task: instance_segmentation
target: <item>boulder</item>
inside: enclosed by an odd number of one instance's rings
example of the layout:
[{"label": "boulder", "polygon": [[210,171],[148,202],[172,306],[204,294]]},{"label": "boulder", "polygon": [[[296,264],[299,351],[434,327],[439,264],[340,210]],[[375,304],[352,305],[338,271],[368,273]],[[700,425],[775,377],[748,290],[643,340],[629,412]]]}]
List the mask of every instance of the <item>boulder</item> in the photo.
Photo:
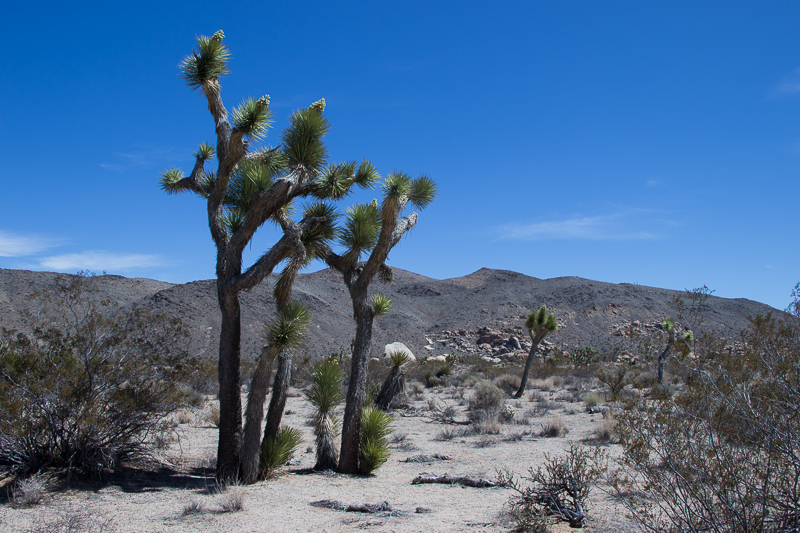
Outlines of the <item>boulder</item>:
[{"label": "boulder", "polygon": [[413,362],[417,360],[409,348],[404,344],[400,342],[394,342],[389,344],[385,345],[384,351],[385,357],[390,358],[393,354],[401,352],[405,352],[408,357],[408,362]]}]

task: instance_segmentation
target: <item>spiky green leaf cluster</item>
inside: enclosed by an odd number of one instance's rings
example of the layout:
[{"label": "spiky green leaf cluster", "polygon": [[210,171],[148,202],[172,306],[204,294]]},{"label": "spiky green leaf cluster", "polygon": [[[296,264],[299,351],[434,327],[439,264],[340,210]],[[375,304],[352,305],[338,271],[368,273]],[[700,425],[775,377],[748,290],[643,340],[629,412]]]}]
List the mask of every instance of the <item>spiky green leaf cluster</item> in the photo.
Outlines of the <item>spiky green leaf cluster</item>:
[{"label": "spiky green leaf cluster", "polygon": [[542,337],[549,332],[557,331],[558,327],[556,320],[553,314],[547,312],[547,308],[544,304],[538,311],[530,312],[526,320],[525,325],[526,329],[533,333],[537,337]]},{"label": "spiky green leaf cluster", "polygon": [[169,194],[176,194],[184,189],[178,184],[185,176],[181,170],[175,167],[172,167],[162,173],[160,180],[161,189]]},{"label": "spiky green leaf cluster", "polygon": [[396,368],[402,366],[410,360],[410,353],[404,350],[395,350],[388,354],[391,362]]},{"label": "spiky green leaf cluster", "polygon": [[208,143],[201,143],[198,148],[198,150],[195,154],[196,158],[204,162],[209,160],[214,157],[215,151],[214,147]]},{"label": "spiky green leaf cluster", "polygon": [[279,346],[284,349],[298,346],[302,343],[305,332],[308,325],[311,320],[311,313],[305,306],[297,302],[288,302],[281,309],[277,316],[272,319],[267,328],[267,338],[270,345]]},{"label": "spiky green leaf cluster", "polygon": [[327,167],[317,180],[315,194],[318,198],[339,200],[350,193],[354,184],[364,188],[370,188],[379,177],[379,174],[371,162],[365,159],[356,167],[355,161],[349,161]]},{"label": "spiky green leaf cluster", "polygon": [[367,407],[362,410],[359,455],[359,469],[362,474],[369,474],[385,463],[389,455],[389,445],[386,437],[391,433],[390,424],[392,420],[390,415],[375,407]]},{"label": "spiky green leaf cluster", "polygon": [[236,168],[232,176],[225,199],[225,206],[233,208],[238,208],[247,211],[255,194],[270,188],[276,175],[280,170],[279,162],[262,161],[258,159],[241,162]]},{"label": "spiky green leaf cluster", "polygon": [[246,98],[242,103],[233,110],[232,115],[233,122],[237,130],[248,137],[253,140],[259,140],[263,138],[272,122],[273,111],[269,108],[269,96],[264,96],[256,100],[250,97]]},{"label": "spiky green leaf cluster", "polygon": [[380,317],[384,316],[389,313],[393,306],[392,300],[388,297],[380,293],[376,293],[371,296],[370,301],[372,305],[375,317]]},{"label": "spiky green leaf cluster", "polygon": [[386,200],[399,201],[406,199],[411,188],[411,179],[407,174],[400,172],[392,172],[388,175],[387,175],[382,186],[382,192]]},{"label": "spiky green leaf cluster", "polygon": [[661,323],[662,329],[665,331],[669,332],[673,330],[674,330],[675,324],[675,320],[670,317],[666,317]]},{"label": "spiky green leaf cluster", "polygon": [[425,209],[433,200],[437,193],[436,183],[429,177],[425,175],[422,175],[412,181],[408,197],[410,202],[420,209]]},{"label": "spiky green leaf cluster", "polygon": [[314,218],[323,219],[313,226],[311,230],[304,233],[301,238],[306,251],[306,264],[310,263],[314,258],[322,257],[330,252],[331,241],[337,235],[336,222],[339,216],[333,205],[323,202],[318,202],[304,207],[303,214],[303,219]]},{"label": "spiky green leaf cluster", "polygon": [[378,240],[381,227],[381,220],[376,201],[369,204],[359,204],[347,209],[345,223],[339,234],[339,242],[351,253],[358,256],[374,247]]},{"label": "spiky green leaf cluster", "polygon": [[302,435],[300,431],[290,427],[282,427],[274,438],[270,439],[265,439],[262,443],[259,460],[259,467],[262,477],[269,477],[273,475],[276,470],[286,465],[302,442]]},{"label": "spiky green leaf cluster", "polygon": [[305,394],[310,403],[317,409],[319,413],[328,413],[342,401],[343,397],[342,387],[343,373],[341,368],[336,360],[327,359],[316,365],[312,374],[312,381],[311,386]]},{"label": "spiky green leaf cluster", "polygon": [[320,172],[328,162],[328,151],[322,140],[329,130],[329,124],[325,115],[308,108],[295,111],[290,118],[290,126],[283,131],[282,138],[283,150],[290,168],[302,168],[314,172]]},{"label": "spiky green leaf cluster", "polygon": [[197,48],[182,60],[179,66],[181,76],[192,89],[202,89],[207,82],[218,79],[230,72],[227,64],[230,54],[227,46],[223,43],[224,33],[220,30],[211,37],[201,36],[196,37]]},{"label": "spiky green leaf cluster", "polygon": [[200,185],[201,191],[200,195],[207,198],[216,185],[216,173],[212,171],[204,172],[200,179]]}]

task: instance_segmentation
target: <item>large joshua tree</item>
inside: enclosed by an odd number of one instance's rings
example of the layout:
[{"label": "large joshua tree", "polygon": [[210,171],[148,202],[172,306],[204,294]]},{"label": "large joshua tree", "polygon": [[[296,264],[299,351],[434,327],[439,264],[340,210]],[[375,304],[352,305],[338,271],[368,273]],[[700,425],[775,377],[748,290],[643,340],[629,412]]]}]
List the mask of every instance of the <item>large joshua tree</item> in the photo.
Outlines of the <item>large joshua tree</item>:
[{"label": "large joshua tree", "polygon": [[388,312],[392,301],[380,294],[368,295],[368,286],[377,274],[385,281],[391,281],[392,273],[386,262],[390,251],[417,222],[418,216],[416,212],[400,217],[409,202],[422,210],[432,201],[436,193],[435,183],[425,175],[412,179],[404,173],[394,172],[385,178],[382,188],[384,198],[380,208],[376,200],[369,204],[357,205],[347,210],[344,224],[340,232],[339,242],[345,248],[341,255],[330,252],[323,255],[327,264],[341,273],[352,300],[356,331],[353,347],[351,370],[342,425],[342,439],[338,470],[343,473],[359,473],[360,427],[365,396],[368,363],[374,318]]},{"label": "large joshua tree", "polygon": [[558,330],[558,327],[554,315],[547,312],[547,308],[544,304],[539,310],[530,312],[525,322],[525,326],[531,338],[532,344],[524,369],[520,386],[514,395],[514,398],[520,398],[525,390],[530,370],[534,357],[538,351],[538,346],[548,333]]},{"label": "large joshua tree", "polygon": [[[161,179],[162,189],[171,194],[190,190],[206,200],[209,229],[217,251],[216,265],[217,293],[221,317],[221,327],[219,348],[220,418],[217,469],[217,478],[221,481],[235,480],[239,476],[242,439],[242,418],[240,362],[240,345],[241,337],[239,292],[253,288],[285,260],[293,258],[301,263],[307,259],[302,236],[319,230],[319,226],[332,223],[324,214],[331,212],[323,205],[315,204],[302,211],[301,219],[295,223],[290,217],[292,203],[295,198],[311,196],[320,199],[338,199],[346,195],[353,184],[368,186],[378,177],[373,166],[365,161],[359,166],[351,162],[327,166],[328,152],[322,140],[330,128],[324,114],[325,101],[321,100],[304,109],[294,112],[278,146],[251,150],[250,143],[263,138],[272,121],[268,96],[246,99],[229,114],[222,100],[220,78],[229,73],[228,62],[230,55],[221,30],[211,37],[197,36],[197,48],[180,63],[180,73],[190,88],[200,90],[205,97],[215,125],[216,148],[203,142],[196,153],[194,166],[189,177],[176,167],[165,171]],[[253,264],[244,271],[242,264],[243,251],[255,233],[268,219],[277,222],[284,235]],[[205,165],[216,156],[217,171],[205,171]]]}]

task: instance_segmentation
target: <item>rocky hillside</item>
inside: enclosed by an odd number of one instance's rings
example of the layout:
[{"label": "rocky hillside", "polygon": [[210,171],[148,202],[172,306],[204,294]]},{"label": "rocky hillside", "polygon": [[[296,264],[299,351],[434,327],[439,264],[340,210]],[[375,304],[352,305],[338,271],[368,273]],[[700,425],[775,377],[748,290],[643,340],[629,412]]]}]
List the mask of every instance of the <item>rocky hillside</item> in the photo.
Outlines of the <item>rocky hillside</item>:
[{"label": "rocky hillside", "polygon": [[[647,334],[666,316],[678,317],[677,297],[687,297],[683,292],[628,284],[612,284],[571,277],[540,279],[509,271],[484,269],[460,278],[437,280],[394,268],[394,282],[387,284],[373,282],[372,291],[385,293],[394,300],[392,313],[375,321],[373,356],[379,356],[385,343],[402,341],[418,355],[435,356],[455,352],[503,357],[509,337],[516,336],[524,349],[527,335],[522,328],[527,312],[545,304],[556,317],[561,329],[547,337],[548,343],[566,350],[591,345],[600,350],[626,349],[627,338],[621,334],[632,329]],[[146,279],[131,279],[118,276],[101,276],[97,297],[111,301],[123,312],[139,306],[181,318],[192,332],[192,350],[197,354],[215,358],[220,323],[213,280],[207,280],[178,285]],[[312,310],[313,318],[305,347],[297,355],[322,356],[341,349],[347,351],[354,333],[352,310],[348,294],[338,274],[329,269],[299,276],[293,296]],[[60,274],[0,269],[0,326],[10,329],[25,328],[30,322],[24,311],[35,311],[35,302],[28,297],[31,293],[52,291]],[[709,297],[702,310],[703,329],[734,342],[748,325],[748,317],[777,311],[766,305],[749,300]],[[254,290],[242,295],[243,319],[243,354],[246,359],[256,356],[262,343],[263,322],[271,317],[274,309],[270,279]]]}]

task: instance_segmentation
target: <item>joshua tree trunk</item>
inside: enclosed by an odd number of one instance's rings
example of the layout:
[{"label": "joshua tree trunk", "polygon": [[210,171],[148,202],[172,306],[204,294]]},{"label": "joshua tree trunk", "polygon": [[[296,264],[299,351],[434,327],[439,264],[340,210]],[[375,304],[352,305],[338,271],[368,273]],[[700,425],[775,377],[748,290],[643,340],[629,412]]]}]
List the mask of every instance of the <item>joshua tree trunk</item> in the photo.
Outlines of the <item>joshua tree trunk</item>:
[{"label": "joshua tree trunk", "polygon": [[288,352],[282,352],[278,359],[278,366],[274,380],[272,394],[268,410],[267,420],[262,443],[274,438],[278,434],[287,397],[287,393],[291,379],[292,354]]},{"label": "joshua tree trunk", "polygon": [[360,431],[360,424],[365,396],[367,373],[367,363],[371,344],[372,328],[374,317],[372,308],[367,302],[366,287],[360,294],[355,287],[350,289],[354,302],[358,302],[356,317],[357,326],[352,357],[351,371],[346,398],[346,406],[343,419],[342,432],[342,440],[338,472],[352,474],[359,473],[358,466]]},{"label": "joshua tree trunk", "polygon": [[657,381],[659,385],[663,385],[663,380],[665,360],[669,357],[671,350],[671,343],[666,346],[666,347],[658,357],[657,364]]},{"label": "joshua tree trunk", "polygon": [[404,389],[404,373],[400,371],[400,366],[393,365],[383,384],[376,401],[376,405],[381,409],[387,412],[396,394]]},{"label": "joshua tree trunk", "polygon": [[240,308],[237,293],[228,294],[220,287],[219,298],[222,317],[220,338],[218,370],[220,387],[219,391],[220,417],[217,468],[216,473],[217,479],[228,481],[237,479],[239,472],[240,449],[242,441],[242,407],[241,403],[240,346],[241,333],[240,326]]},{"label": "joshua tree trunk", "polygon": [[532,339],[532,345],[528,355],[521,380],[521,383],[519,388],[514,395],[514,398],[521,398],[523,394],[526,387],[527,382],[534,357],[538,351],[539,341]]},{"label": "joshua tree trunk", "polygon": [[257,480],[259,455],[261,437],[262,421],[264,417],[264,406],[269,384],[273,362],[279,350],[277,347],[271,345],[262,351],[250,385],[247,402],[243,441],[240,460],[241,464],[241,474],[242,482],[248,484],[253,483]]}]

